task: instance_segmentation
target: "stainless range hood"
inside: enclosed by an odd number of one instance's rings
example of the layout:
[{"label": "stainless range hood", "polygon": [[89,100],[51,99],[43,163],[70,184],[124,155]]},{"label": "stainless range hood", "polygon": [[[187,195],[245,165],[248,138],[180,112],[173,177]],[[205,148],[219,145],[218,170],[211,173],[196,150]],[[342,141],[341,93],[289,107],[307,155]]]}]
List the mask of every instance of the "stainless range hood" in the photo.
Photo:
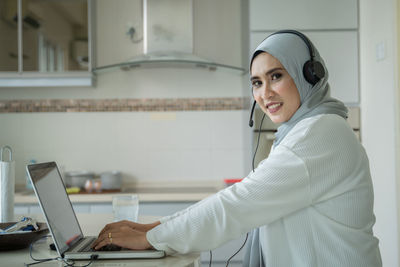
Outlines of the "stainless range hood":
[{"label": "stainless range hood", "polygon": [[212,70],[219,68],[223,68],[236,71],[243,73],[244,69],[239,67],[222,64],[217,63],[195,55],[193,48],[194,39],[193,30],[193,0],[143,0],[143,55],[132,58],[120,63],[94,68],[94,72],[112,68],[120,68],[124,70],[128,70],[140,67],[151,67],[160,68],[167,67],[202,68]]}]

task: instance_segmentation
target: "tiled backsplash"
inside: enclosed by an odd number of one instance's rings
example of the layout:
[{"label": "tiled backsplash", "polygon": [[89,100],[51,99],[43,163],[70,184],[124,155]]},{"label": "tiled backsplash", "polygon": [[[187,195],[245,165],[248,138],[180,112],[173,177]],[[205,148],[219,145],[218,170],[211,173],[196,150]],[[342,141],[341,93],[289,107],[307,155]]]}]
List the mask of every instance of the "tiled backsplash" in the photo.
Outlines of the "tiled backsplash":
[{"label": "tiled backsplash", "polygon": [[239,110],[249,109],[249,99],[246,97],[228,97],[226,98],[184,98],[162,99],[148,98],[150,99],[49,99],[27,100],[4,100],[0,101],[0,113],[16,113],[47,112],[118,112],[141,111],[198,111]]},{"label": "tiled backsplash", "polygon": [[226,111],[190,111],[168,112],[81,112],[3,113],[0,116],[0,140],[0,146],[9,145],[13,150],[13,158],[16,163],[16,183],[25,184],[25,166],[33,159],[38,162],[57,161],[62,171],[92,171],[98,174],[104,171],[117,170],[122,172],[125,182],[164,180],[184,181],[209,180],[220,180],[224,178],[238,178],[248,174],[251,164],[251,130],[248,126],[249,110],[230,110]]}]

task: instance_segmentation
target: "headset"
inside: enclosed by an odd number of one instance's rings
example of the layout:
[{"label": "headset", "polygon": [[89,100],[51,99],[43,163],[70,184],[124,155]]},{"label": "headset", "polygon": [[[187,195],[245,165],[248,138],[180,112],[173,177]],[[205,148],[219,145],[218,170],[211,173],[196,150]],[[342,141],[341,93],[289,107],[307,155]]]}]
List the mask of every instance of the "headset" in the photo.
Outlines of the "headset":
[{"label": "headset", "polygon": [[[306,61],[303,66],[303,75],[306,81],[313,86],[325,76],[325,70],[322,63],[316,60],[315,59],[315,53],[312,45],[310,40],[302,33],[298,31],[294,30],[282,30],[271,34],[265,40],[274,35],[287,33],[296,35],[302,39],[308,48],[310,56],[310,60]],[[256,104],[256,101],[254,101],[252,106],[249,123],[249,126],[252,127],[254,123],[253,119],[253,115]]]}]

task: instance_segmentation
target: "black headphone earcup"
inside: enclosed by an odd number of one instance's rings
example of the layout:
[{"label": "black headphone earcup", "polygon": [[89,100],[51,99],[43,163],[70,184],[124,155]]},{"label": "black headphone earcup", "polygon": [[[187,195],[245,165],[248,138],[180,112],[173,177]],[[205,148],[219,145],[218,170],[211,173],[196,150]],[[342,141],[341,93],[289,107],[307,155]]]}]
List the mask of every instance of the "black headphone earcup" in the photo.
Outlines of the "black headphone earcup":
[{"label": "black headphone earcup", "polygon": [[306,62],[303,67],[303,74],[306,81],[313,85],[314,85],[325,76],[325,70],[323,66],[319,61],[314,61],[310,60]]}]

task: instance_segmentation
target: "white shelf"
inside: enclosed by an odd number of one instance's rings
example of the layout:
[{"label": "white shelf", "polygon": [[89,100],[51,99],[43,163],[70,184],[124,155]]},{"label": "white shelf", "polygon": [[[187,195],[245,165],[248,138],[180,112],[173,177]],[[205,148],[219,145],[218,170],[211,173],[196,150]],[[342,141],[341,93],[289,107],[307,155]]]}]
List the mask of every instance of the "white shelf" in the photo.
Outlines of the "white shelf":
[{"label": "white shelf", "polygon": [[21,74],[15,73],[0,72],[0,87],[8,87],[6,88],[15,87],[77,87],[75,86],[89,87],[93,86],[93,74],[89,72],[78,72],[56,73],[31,73],[25,72]]}]

